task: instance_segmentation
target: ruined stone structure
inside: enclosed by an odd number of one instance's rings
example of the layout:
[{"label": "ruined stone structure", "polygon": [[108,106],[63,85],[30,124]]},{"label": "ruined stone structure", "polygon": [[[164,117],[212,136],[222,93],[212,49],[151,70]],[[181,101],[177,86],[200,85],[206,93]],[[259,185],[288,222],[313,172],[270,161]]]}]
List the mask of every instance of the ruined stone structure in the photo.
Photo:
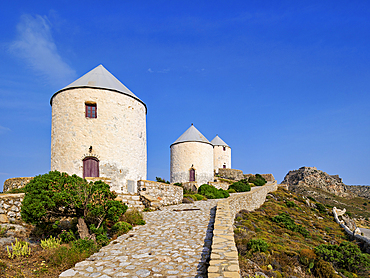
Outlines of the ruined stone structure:
[{"label": "ruined stone structure", "polygon": [[214,148],[213,152],[214,154],[214,169],[217,174],[219,170],[219,168],[226,169],[231,169],[231,149],[218,135],[210,142],[213,144]]},{"label": "ruined stone structure", "polygon": [[145,180],[147,173],[146,115],[147,109],[145,104],[116,78],[101,65],[95,68],[71,84],[55,93],[50,100],[52,111],[51,156],[51,170],[56,170],[70,174],[76,174],[82,177],[101,177],[111,179],[111,190],[118,192],[134,192],[138,180]]},{"label": "ruined stone structure", "polygon": [[192,124],[191,127],[188,129],[170,146],[171,154],[170,173],[171,183],[182,183],[196,181],[199,185],[213,180],[214,173],[213,156],[213,146]]}]

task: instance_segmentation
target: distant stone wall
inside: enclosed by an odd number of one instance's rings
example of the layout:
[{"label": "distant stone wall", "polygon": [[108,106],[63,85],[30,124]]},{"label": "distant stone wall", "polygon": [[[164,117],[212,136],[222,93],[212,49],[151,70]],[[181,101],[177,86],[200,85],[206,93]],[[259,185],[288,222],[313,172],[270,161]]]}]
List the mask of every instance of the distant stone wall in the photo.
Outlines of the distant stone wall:
[{"label": "distant stone wall", "polygon": [[270,183],[260,187],[254,187],[252,191],[244,193],[234,193],[229,198],[220,200],[217,204],[217,208],[214,226],[210,265],[208,269],[208,278],[231,277],[240,277],[240,271],[238,261],[238,252],[235,244],[234,237],[233,224],[236,213],[243,209],[251,211],[260,207],[265,201],[267,194],[277,190],[278,186],[276,182]]},{"label": "distant stone wall", "polygon": [[5,223],[21,221],[21,217],[20,213],[21,209],[21,203],[23,200],[25,194],[24,193],[20,193],[18,194],[1,194],[0,197],[0,223]]},{"label": "distant stone wall", "polygon": [[228,190],[227,189],[229,188],[230,184],[231,183],[219,181],[217,182],[209,182],[208,184],[213,186],[218,189]]},{"label": "distant stone wall", "polygon": [[184,182],[186,183],[182,183],[183,188],[185,188],[185,189],[193,192],[196,193],[198,192],[198,188],[201,186],[196,182]]},{"label": "distant stone wall", "polygon": [[183,188],[175,185],[157,182],[144,180],[139,180],[137,186],[137,190],[140,195],[148,195],[155,198],[163,205],[171,205],[178,204],[182,203],[183,195]]},{"label": "distant stone wall", "polygon": [[[268,182],[274,182],[275,180],[274,176],[271,174],[259,174]],[[256,176],[253,174],[244,174],[244,178],[247,179],[252,176]]]},{"label": "distant stone wall", "polygon": [[220,168],[219,167],[218,172],[219,177],[227,179],[236,180],[236,181],[244,179],[243,171],[234,169]]},{"label": "distant stone wall", "polygon": [[27,184],[34,178],[32,177],[19,177],[17,178],[12,178],[5,180],[3,188],[3,191],[4,193],[12,189],[23,188]]},{"label": "distant stone wall", "polygon": [[349,191],[357,195],[358,196],[370,199],[370,186],[358,186],[354,185],[350,186],[347,185],[346,187],[348,191]]},{"label": "distant stone wall", "polygon": [[347,227],[344,221],[339,219],[339,216],[342,216],[345,212],[347,210],[340,210],[335,207],[333,209],[333,213],[335,221],[341,226],[350,237],[354,237],[357,240],[363,243],[365,251],[368,253],[370,253],[370,238],[365,237],[360,234],[362,232],[357,228],[356,230],[352,231],[351,230],[349,227]]}]

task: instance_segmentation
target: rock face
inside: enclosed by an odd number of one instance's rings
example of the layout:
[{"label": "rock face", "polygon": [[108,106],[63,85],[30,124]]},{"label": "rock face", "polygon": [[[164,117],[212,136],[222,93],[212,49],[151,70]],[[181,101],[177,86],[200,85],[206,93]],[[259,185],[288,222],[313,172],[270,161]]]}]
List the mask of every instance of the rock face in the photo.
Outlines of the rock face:
[{"label": "rock face", "polygon": [[351,195],[347,188],[345,184],[343,184],[342,179],[337,175],[330,175],[320,170],[315,167],[302,167],[297,170],[289,171],[290,172],[286,175],[282,184],[286,184],[291,191],[296,191],[298,188],[303,186],[308,187],[314,187],[341,197],[346,197]]},{"label": "rock face", "polygon": [[370,186],[359,186],[354,185],[350,186],[347,186],[347,190],[348,190],[357,195],[361,197],[367,198],[370,199]]}]

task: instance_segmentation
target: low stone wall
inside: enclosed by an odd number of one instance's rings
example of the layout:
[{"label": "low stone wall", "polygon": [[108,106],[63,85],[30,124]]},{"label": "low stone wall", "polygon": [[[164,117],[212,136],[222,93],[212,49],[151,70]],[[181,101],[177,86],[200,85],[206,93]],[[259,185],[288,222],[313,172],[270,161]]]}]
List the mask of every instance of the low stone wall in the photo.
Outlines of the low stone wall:
[{"label": "low stone wall", "polygon": [[219,167],[218,172],[219,177],[227,179],[236,180],[236,181],[244,179],[243,171],[242,170],[232,169],[224,168],[220,168]]},{"label": "low stone wall", "polygon": [[221,200],[217,203],[217,208],[214,226],[210,265],[208,269],[208,278],[231,277],[240,278],[240,272],[238,260],[238,253],[234,239],[234,231],[233,224],[236,213],[243,209],[252,211],[260,207],[265,201],[267,194],[277,190],[278,186],[276,182],[270,182],[261,187],[254,187],[251,192],[241,193],[233,193],[229,198]]},{"label": "low stone wall", "polygon": [[217,182],[208,182],[208,184],[213,186],[218,189],[228,190],[227,189],[229,188],[230,184],[231,183],[219,181]]},{"label": "low stone wall", "polygon": [[360,229],[357,228],[356,230],[352,231],[346,226],[344,221],[339,219],[339,215],[340,216],[344,214],[346,210],[340,210],[335,207],[333,209],[333,213],[336,224],[337,223],[341,226],[350,237],[353,237],[357,240],[364,244],[364,248],[368,254],[369,252],[370,254],[370,239],[361,235],[361,233]]},{"label": "low stone wall", "polygon": [[[274,182],[275,180],[274,176],[271,174],[260,174],[266,181],[267,182]],[[244,174],[244,178],[247,179],[252,176],[256,176],[253,174]]]},{"label": "low stone wall", "polygon": [[182,203],[183,195],[183,188],[175,185],[157,182],[144,180],[138,181],[138,186],[137,190],[140,195],[148,195],[155,198],[163,205],[173,205]]},{"label": "low stone wall", "polygon": [[187,183],[182,183],[183,188],[185,189],[193,192],[196,193],[198,192],[198,188],[201,186],[196,182],[185,182]]},{"label": "low stone wall", "polygon": [[25,194],[24,193],[20,193],[18,194],[1,194],[0,197],[0,223],[5,223],[21,221],[21,217],[20,213],[21,209],[21,203],[23,200]]},{"label": "low stone wall", "polygon": [[16,178],[10,178],[4,181],[3,191],[4,193],[12,189],[20,188],[25,187],[25,185],[29,183],[33,178],[34,177],[20,177]]}]

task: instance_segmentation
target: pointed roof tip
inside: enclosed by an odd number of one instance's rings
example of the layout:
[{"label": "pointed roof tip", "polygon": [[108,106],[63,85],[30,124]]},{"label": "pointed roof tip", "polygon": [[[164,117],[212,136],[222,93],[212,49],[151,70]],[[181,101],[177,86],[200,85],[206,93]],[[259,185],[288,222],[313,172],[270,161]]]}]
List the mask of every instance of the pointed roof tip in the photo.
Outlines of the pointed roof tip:
[{"label": "pointed roof tip", "polygon": [[141,100],[134,94],[123,84],[112,74],[101,64],[100,64],[94,68],[70,84],[60,90],[53,95],[49,103],[52,104],[52,100],[55,95],[63,91],[68,89],[79,88],[94,88],[105,89],[115,91],[129,96],[134,98],[144,104],[146,109],[145,103]]},{"label": "pointed roof tip", "polygon": [[218,135],[217,133],[216,137],[210,142],[215,146],[225,146],[229,147]]},{"label": "pointed roof tip", "polygon": [[205,136],[200,133],[199,130],[197,130],[193,124],[172,144],[171,145],[171,146],[178,143],[189,142],[200,142],[210,144],[212,145]]}]

